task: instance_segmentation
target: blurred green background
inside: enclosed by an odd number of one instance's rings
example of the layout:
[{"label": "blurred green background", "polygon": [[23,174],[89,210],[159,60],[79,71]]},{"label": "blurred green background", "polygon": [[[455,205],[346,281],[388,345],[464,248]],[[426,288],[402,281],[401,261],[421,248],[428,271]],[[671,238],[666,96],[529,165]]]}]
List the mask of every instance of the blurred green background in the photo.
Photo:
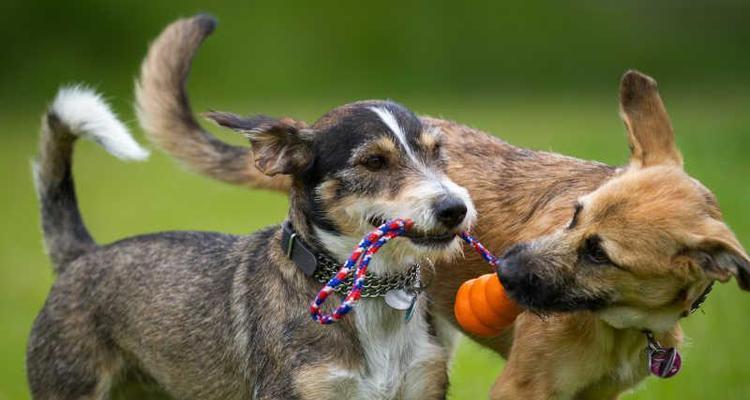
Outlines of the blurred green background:
[{"label": "blurred green background", "polygon": [[[131,108],[133,79],[148,42],[172,19],[205,10],[221,20],[217,31],[199,51],[190,86],[194,107],[295,116],[310,121],[336,105],[364,98],[394,98],[420,113],[449,118],[491,132],[515,144],[619,164],[626,161],[627,149],[616,103],[618,79],[625,69],[635,67],[657,78],[675,126],[688,171],[716,192],[729,222],[742,242],[750,247],[750,187],[746,184],[750,171],[750,77],[750,9],[741,1],[567,1],[505,2],[382,1],[359,4],[352,2],[109,1],[83,0],[69,2],[5,0],[0,6],[0,32],[3,38],[0,67],[0,170],[2,177],[0,203],[0,400],[28,398],[23,365],[25,342],[32,321],[43,302],[53,278],[42,246],[29,162],[35,152],[38,118],[60,83],[88,82],[105,93],[142,142]],[[245,233],[282,220],[287,203],[283,195],[227,186],[186,172],[158,151],[146,164],[122,164],[89,143],[78,146],[75,171],[81,207],[90,230],[101,243],[150,231],[192,229]],[[749,298],[730,283],[715,290],[704,309],[683,324],[690,339],[684,355],[684,369],[675,379],[661,381],[652,378],[625,399],[750,399],[750,353],[747,349]],[[503,363],[498,357],[466,341],[457,355],[452,374],[452,399],[484,398]]]}]

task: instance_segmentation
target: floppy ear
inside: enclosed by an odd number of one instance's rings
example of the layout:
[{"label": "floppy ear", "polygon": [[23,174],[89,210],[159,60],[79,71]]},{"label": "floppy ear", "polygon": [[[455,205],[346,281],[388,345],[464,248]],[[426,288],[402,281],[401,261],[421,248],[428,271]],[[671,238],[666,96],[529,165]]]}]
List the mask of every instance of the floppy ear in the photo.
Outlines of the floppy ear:
[{"label": "floppy ear", "polygon": [[[698,243],[696,247],[699,255],[698,262],[708,278],[725,282],[733,276],[737,281],[740,288],[746,291],[750,291],[750,258],[727,226],[715,220],[714,228],[719,229],[718,234],[715,234],[710,237],[703,237]],[[722,227],[717,227],[719,223]]]},{"label": "floppy ear", "polygon": [[682,166],[682,157],[675,144],[674,135],[670,120],[658,92],[656,81],[649,77],[637,71],[632,70],[625,73],[621,80],[620,89],[620,112],[627,129],[631,153],[631,165],[638,167],[645,167],[657,165],[670,165]]},{"label": "floppy ear", "polygon": [[270,177],[278,174],[293,175],[302,171],[309,165],[312,159],[312,152],[311,145],[313,133],[303,122],[288,118],[278,119],[262,115],[250,117],[244,117],[229,113],[212,111],[203,115],[221,126],[229,128],[245,135],[251,142],[256,168]]}]

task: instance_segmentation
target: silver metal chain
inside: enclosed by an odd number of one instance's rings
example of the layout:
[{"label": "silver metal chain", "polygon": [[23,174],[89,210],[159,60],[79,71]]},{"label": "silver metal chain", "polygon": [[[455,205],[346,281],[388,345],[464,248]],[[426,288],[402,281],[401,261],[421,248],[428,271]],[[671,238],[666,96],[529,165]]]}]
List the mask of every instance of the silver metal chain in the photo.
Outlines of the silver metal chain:
[{"label": "silver metal chain", "polygon": [[[381,275],[377,275],[367,272],[361,296],[371,298],[384,296],[388,291],[395,290],[412,290],[416,285],[419,279],[419,264],[413,264],[408,270],[401,274]],[[326,283],[340,270],[341,266],[330,258],[318,255],[318,267],[313,275],[314,279],[321,283]],[[354,280],[352,271],[341,284],[333,290],[337,293],[343,295],[350,291]]]}]

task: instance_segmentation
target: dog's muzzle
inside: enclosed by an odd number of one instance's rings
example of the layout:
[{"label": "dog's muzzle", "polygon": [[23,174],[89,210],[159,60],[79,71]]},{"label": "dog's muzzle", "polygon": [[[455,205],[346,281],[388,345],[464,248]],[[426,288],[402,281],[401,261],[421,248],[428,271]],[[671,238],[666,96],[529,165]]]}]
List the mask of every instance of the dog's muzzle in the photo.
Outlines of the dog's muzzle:
[{"label": "dog's muzzle", "polygon": [[499,260],[498,275],[503,286],[510,297],[524,308],[539,312],[566,312],[584,310],[595,311],[607,306],[608,302],[607,296],[598,296],[584,295],[577,289],[575,281],[572,277],[561,274],[551,275],[549,271],[550,267],[543,258],[530,253],[528,245],[523,243],[512,246]]}]

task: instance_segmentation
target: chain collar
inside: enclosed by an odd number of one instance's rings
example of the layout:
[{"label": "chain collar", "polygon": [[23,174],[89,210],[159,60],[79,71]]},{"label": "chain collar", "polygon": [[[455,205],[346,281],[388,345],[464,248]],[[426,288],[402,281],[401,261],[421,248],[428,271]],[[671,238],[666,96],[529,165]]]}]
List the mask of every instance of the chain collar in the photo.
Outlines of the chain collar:
[{"label": "chain collar", "polygon": [[[285,255],[292,260],[305,275],[313,277],[317,282],[325,284],[340,270],[341,264],[325,253],[313,251],[311,247],[300,238],[288,220],[282,226],[282,239],[280,244]],[[400,274],[378,275],[367,272],[364,286],[361,295],[368,298],[381,297],[391,290],[400,290],[413,291],[419,284],[420,265],[415,263],[406,271]],[[333,290],[338,294],[345,294],[350,291],[354,280],[351,274]]]},{"label": "chain collar", "polygon": [[[376,275],[369,272],[366,273],[365,283],[362,292],[362,297],[367,297],[371,298],[384,296],[388,291],[395,290],[410,290],[417,286],[419,268],[419,264],[414,264],[408,270],[401,274],[381,275]],[[320,283],[326,283],[337,273],[341,266],[332,259],[319,253],[318,258],[318,267],[312,277]],[[334,291],[339,294],[344,294],[350,291],[353,281],[353,276],[350,274]]]}]

